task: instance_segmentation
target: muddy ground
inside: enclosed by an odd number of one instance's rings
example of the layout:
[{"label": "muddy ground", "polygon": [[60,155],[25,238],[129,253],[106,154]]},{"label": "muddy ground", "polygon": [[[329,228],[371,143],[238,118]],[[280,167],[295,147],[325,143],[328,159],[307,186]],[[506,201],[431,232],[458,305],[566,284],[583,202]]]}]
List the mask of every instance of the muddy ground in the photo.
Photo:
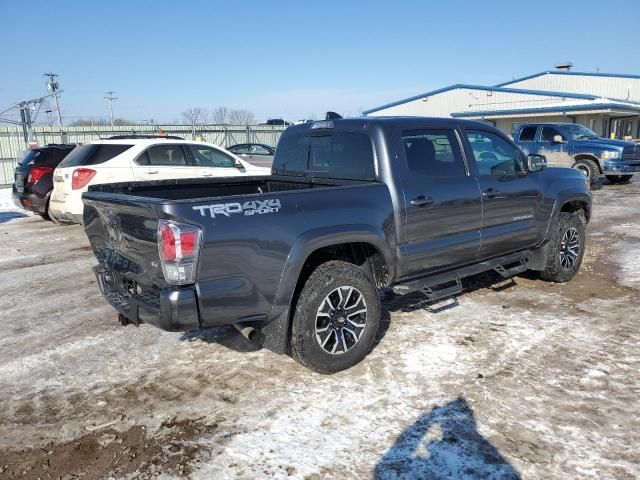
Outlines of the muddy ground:
[{"label": "muddy ground", "polygon": [[415,297],[385,301],[385,320],[378,345],[362,364],[331,377],[312,373],[285,356],[253,348],[231,329],[215,328],[189,334],[166,333],[149,326],[119,327],[114,311],[101,298],[90,268],[95,262],[81,227],[63,227],[6,208],[0,215],[0,479],[175,478],[551,478],[640,478],[640,210],[640,182],[618,186],[606,185],[594,193],[595,209],[584,266],[577,278],[565,285],[547,284],[528,274],[505,282],[487,274],[467,281],[467,291],[452,301],[426,307]]}]

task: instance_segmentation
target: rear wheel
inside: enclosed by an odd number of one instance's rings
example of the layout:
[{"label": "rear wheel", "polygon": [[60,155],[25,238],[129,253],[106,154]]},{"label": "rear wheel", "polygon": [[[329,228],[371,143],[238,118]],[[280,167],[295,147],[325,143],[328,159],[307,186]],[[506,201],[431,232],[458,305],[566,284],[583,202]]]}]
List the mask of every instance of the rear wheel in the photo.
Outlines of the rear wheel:
[{"label": "rear wheel", "polygon": [[349,368],[362,360],[368,353],[375,339],[380,319],[380,302],[377,290],[365,272],[355,265],[341,261],[330,261],[318,267],[311,275],[305,284],[297,302],[292,324],[290,345],[292,357],[304,366],[320,373],[332,373]]},{"label": "rear wheel", "polygon": [[623,183],[627,182],[631,179],[633,175],[606,175],[607,180],[611,183],[614,184]]},{"label": "rear wheel", "polygon": [[550,242],[545,268],[541,273],[541,277],[548,281],[559,283],[563,283],[572,279],[577,273],[580,267],[583,257],[585,249],[585,222],[581,212],[561,212],[559,219],[554,228]]},{"label": "rear wheel", "polygon": [[594,185],[598,181],[600,174],[599,168],[597,164],[594,160],[584,159],[576,161],[573,167],[582,173],[586,177],[589,179],[590,185]]}]

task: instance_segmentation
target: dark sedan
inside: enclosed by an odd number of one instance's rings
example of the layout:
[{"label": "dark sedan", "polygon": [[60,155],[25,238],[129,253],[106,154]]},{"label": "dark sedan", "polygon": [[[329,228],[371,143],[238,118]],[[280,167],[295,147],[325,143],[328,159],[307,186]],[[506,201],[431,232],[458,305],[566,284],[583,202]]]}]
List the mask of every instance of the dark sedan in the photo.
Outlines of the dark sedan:
[{"label": "dark sedan", "polygon": [[244,160],[256,166],[270,168],[272,164],[275,152],[275,148],[266,144],[250,143],[244,143],[242,144],[238,144],[227,148],[228,151],[238,156]]},{"label": "dark sedan", "polygon": [[64,144],[51,144],[44,147],[34,148],[27,151],[24,157],[17,165],[15,171],[15,178],[12,191],[14,203],[18,206],[36,213],[48,220],[48,204],[50,195],[53,189],[53,171],[68,154],[74,149],[76,145]]}]

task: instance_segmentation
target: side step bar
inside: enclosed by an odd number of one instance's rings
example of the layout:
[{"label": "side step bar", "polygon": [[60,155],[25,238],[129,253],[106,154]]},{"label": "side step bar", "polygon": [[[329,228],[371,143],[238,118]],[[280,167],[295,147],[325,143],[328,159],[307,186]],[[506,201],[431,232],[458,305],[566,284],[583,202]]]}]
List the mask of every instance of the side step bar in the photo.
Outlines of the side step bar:
[{"label": "side step bar", "polygon": [[[447,272],[420,278],[393,286],[392,291],[399,296],[418,291],[422,291],[430,301],[452,296],[462,291],[461,279],[480,273],[493,270],[505,278],[524,272],[530,268],[531,260],[531,251],[524,251],[488,260]],[[455,285],[446,285],[453,282]]]}]

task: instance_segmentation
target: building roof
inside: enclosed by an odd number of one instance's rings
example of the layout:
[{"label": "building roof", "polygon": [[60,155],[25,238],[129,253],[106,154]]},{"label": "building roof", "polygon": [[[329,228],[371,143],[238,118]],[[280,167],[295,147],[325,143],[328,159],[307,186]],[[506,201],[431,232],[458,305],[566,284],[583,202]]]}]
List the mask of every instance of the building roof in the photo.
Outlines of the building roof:
[{"label": "building roof", "polygon": [[599,77],[618,78],[623,78],[640,79],[640,75],[634,74],[625,74],[590,72],[579,72],[556,70],[549,70],[526,76],[512,80],[495,85],[495,87],[501,87],[515,83],[542,76],[551,74],[554,75],[562,75],[585,76]]},{"label": "building roof", "polygon": [[627,111],[640,112],[640,104],[633,102],[615,100],[604,98],[596,98],[589,100],[556,103],[542,106],[520,107],[512,109],[508,109],[477,111],[454,112],[450,115],[455,118],[469,118],[501,116],[510,116],[532,114],[552,113],[579,112],[599,110],[622,110]]},{"label": "building roof", "polygon": [[469,84],[455,84],[450,86],[434,90],[390,103],[364,111],[364,115],[413,101],[426,97],[438,94],[457,89],[465,89],[498,92],[522,94],[547,96],[556,97],[578,99],[592,99],[599,98],[595,95],[576,93],[571,93],[547,91],[524,89],[486,86]]}]

